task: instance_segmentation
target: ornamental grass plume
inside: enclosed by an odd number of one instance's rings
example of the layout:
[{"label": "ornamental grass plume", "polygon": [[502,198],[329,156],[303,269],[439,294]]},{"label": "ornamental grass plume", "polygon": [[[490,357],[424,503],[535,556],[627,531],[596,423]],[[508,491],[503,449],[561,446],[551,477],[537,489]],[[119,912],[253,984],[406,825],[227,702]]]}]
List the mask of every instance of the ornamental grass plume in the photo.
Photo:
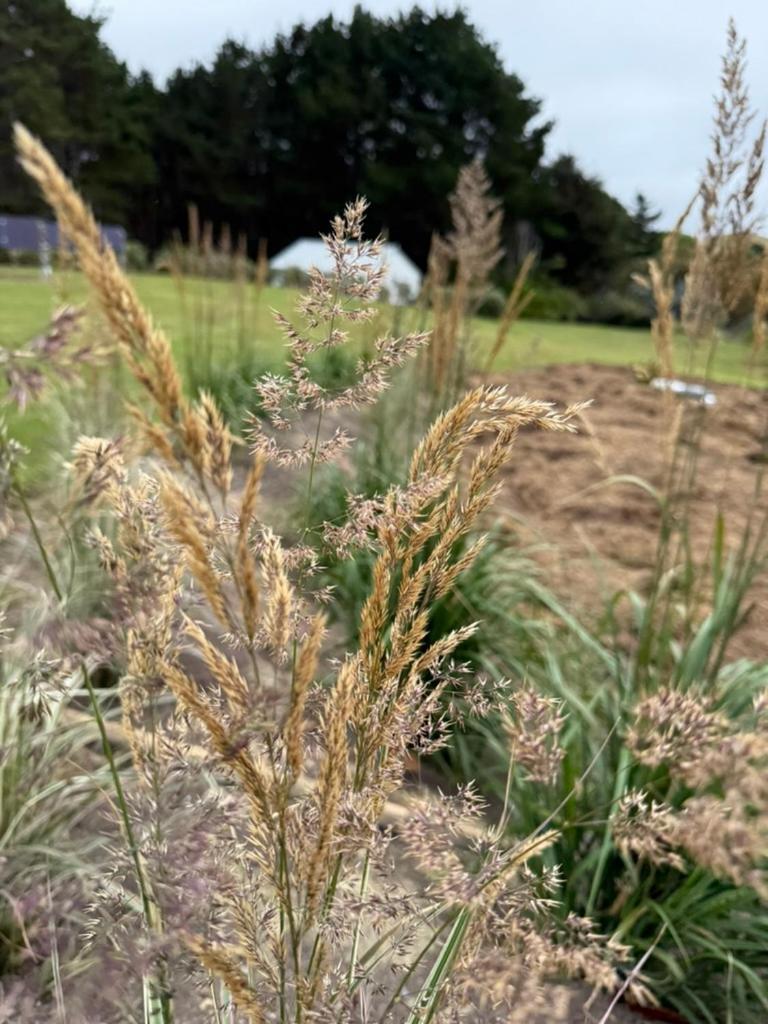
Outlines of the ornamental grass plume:
[{"label": "ornamental grass plume", "polygon": [[103,347],[96,345],[90,340],[80,340],[79,336],[84,310],[66,304],[55,311],[46,330],[27,344],[18,348],[0,350],[0,365],[8,386],[7,399],[12,402],[23,412],[29,402],[38,399],[46,386],[48,376],[69,382],[73,380],[81,366],[102,362],[105,354]]},{"label": "ornamental grass plume", "polygon": [[537,255],[535,251],[531,249],[526,255],[521,262],[500,318],[496,336],[485,366],[486,372],[490,372],[496,359],[506,343],[511,328],[517,321],[535,296],[535,292],[531,289],[526,289],[527,282],[536,261]]},{"label": "ornamental grass plume", "polygon": [[[476,628],[471,624],[436,638],[429,633],[431,607],[472,563],[483,543],[459,543],[482,523],[522,428],[571,433],[581,409],[513,396],[503,387],[477,386],[439,416],[413,452],[406,482],[373,500],[350,502],[352,523],[328,525],[324,533],[350,557],[361,544],[375,552],[372,587],[362,608],[359,645],[337,662],[324,653],[326,593],[312,589],[317,560],[307,525],[295,545],[287,545],[267,524],[258,485],[267,464],[304,472],[309,500],[316,463],[336,457],[351,441],[342,427],[326,428],[327,415],[373,402],[387,386],[392,371],[427,343],[424,333],[378,339],[353,383],[331,392],[312,379],[308,357],[348,343],[348,326],[370,318],[381,281],[380,241],[364,239],[365,200],[351,202],[324,238],[334,266],[328,277],[313,271],[295,322],[278,316],[289,347],[288,372],[255,383],[269,420],[252,424],[250,462],[245,466],[211,395],[185,400],[167,339],[153,324],[82,201],[39,141],[17,126],[19,156],[63,223],[130,368],[151,401],[134,416],[154,460],[126,467],[114,441],[83,438],[72,457],[79,499],[116,524],[114,542],[95,529],[91,538],[117,595],[114,629],[124,665],[118,693],[134,769],[124,813],[134,876],[119,859],[93,914],[110,923],[93,929],[93,948],[113,999],[129,1005],[143,989],[154,1019],[169,1024],[176,1004],[180,1019],[301,1022],[356,1020],[427,1022],[461,1010],[475,967],[496,978],[492,1011],[507,1020],[519,992],[536,987],[549,966],[615,987],[621,951],[601,942],[586,921],[574,926],[564,955],[550,906],[555,877],[533,867],[554,836],[548,828],[508,845],[483,821],[474,796],[433,797],[428,845],[419,843],[418,810],[400,838],[381,823],[392,794],[407,787],[408,759],[443,747],[463,708],[491,714],[505,690],[453,663],[455,650]],[[497,210],[482,203],[485,229],[475,238],[472,204],[456,227],[475,240],[464,249],[467,284],[477,281],[497,259]],[[546,714],[542,739],[554,771],[553,720]],[[534,722],[528,714],[526,742],[535,750]],[[414,871],[424,872],[428,883],[408,881]],[[483,183],[477,168],[466,179]]]},{"label": "ornamental grass plume", "polygon": [[746,40],[739,36],[734,20],[730,18],[720,77],[720,92],[715,98],[711,152],[707,159],[701,185],[701,245],[704,251],[718,299],[725,316],[732,316],[750,288],[751,276],[750,271],[754,263],[753,240],[761,219],[756,209],[758,189],[763,174],[766,122],[758,123],[751,138],[756,115],[751,106],[749,90],[745,80],[746,68]]},{"label": "ornamental grass plume", "polygon": [[742,715],[731,717],[716,707],[713,697],[692,691],[663,689],[637,703],[627,737],[628,747],[639,762],[652,768],[665,767],[672,781],[667,803],[658,803],[648,794],[637,790],[623,798],[612,824],[618,847],[654,864],[666,863],[683,872],[691,862],[737,885],[751,886],[764,900],[768,892],[765,857],[768,846],[768,785],[765,778],[768,765],[768,731],[765,720],[766,690],[760,692]]},{"label": "ornamental grass plume", "polygon": [[559,775],[560,766],[564,753],[557,740],[566,719],[561,710],[562,702],[550,697],[543,696],[528,684],[512,696],[512,712],[504,717],[503,726],[509,742],[513,764],[520,764],[529,779],[546,783],[554,783]]},{"label": "ornamental grass plume", "polygon": [[[433,305],[434,326],[428,361],[430,390],[445,404],[453,401],[468,360],[469,319],[474,313],[487,287],[490,275],[502,257],[501,232],[503,213],[501,202],[491,195],[491,183],[481,161],[477,160],[461,168],[455,188],[449,197],[452,228],[446,237],[433,236],[429,259],[427,292]],[[518,294],[513,305],[508,308],[505,314],[509,320],[520,311]],[[519,276],[521,289],[526,277]],[[450,293],[446,294],[450,282],[452,286]]]},{"label": "ornamental grass plume", "polygon": [[648,278],[638,276],[637,280],[651,291],[655,308],[655,315],[651,321],[651,335],[654,346],[659,373],[664,377],[673,377],[675,368],[674,351],[674,340],[676,325],[674,311],[676,284],[676,266],[678,246],[683,225],[687,219],[696,201],[695,196],[677,221],[672,231],[664,237],[660,257],[648,261]]},{"label": "ornamental grass plume", "polygon": [[[762,308],[759,257],[755,252],[755,234],[762,221],[756,208],[759,186],[763,176],[766,122],[754,126],[755,118],[746,81],[746,43],[730,20],[721,68],[720,90],[715,100],[711,146],[696,194],[663,242],[660,256],[649,261],[647,278],[638,278],[652,293],[656,312],[651,324],[659,375],[670,378],[675,372],[675,336],[679,325],[690,342],[716,342],[718,331],[750,305],[755,307],[755,324],[761,323],[758,310]],[[684,285],[679,300],[677,256],[683,224],[697,204],[700,220],[692,256],[684,276]],[[761,326],[756,326],[757,348],[761,345]]]}]

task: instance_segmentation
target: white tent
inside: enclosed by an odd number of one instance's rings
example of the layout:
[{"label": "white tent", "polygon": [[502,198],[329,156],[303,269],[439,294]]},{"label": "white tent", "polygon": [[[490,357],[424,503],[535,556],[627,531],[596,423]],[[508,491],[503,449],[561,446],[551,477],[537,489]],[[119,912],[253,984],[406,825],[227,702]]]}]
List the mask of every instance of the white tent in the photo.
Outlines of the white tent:
[{"label": "white tent", "polygon": [[[415,299],[421,287],[422,275],[419,269],[407,256],[397,243],[387,242],[382,245],[382,261],[386,268],[383,286],[390,301],[398,303]],[[288,271],[297,270],[307,273],[312,266],[327,274],[333,269],[330,255],[321,239],[301,238],[294,242],[274,257],[270,262],[270,269],[276,272],[278,277]]]}]

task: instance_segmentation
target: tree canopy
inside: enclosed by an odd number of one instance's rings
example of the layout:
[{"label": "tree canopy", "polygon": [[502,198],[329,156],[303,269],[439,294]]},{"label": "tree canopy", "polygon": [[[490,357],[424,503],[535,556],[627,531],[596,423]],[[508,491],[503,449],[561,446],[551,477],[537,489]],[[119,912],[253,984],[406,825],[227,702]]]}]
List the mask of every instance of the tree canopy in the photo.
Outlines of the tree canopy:
[{"label": "tree canopy", "polygon": [[540,103],[526,95],[521,80],[505,71],[492,47],[483,41],[462,12],[428,15],[418,8],[392,19],[380,20],[358,7],[346,25],[329,16],[309,27],[300,25],[257,55],[230,41],[221,48],[212,66],[177,72],[168,83],[156,140],[162,180],[170,183],[175,208],[167,216],[178,224],[187,198],[215,220],[240,221],[278,247],[302,234],[314,234],[348,199],[361,191],[369,198],[375,218],[416,259],[424,263],[432,231],[446,228],[448,195],[461,166],[477,155],[484,156],[506,202],[521,209],[543,156],[547,125],[532,127]]},{"label": "tree canopy", "polygon": [[134,236],[155,249],[185,224],[187,203],[196,203],[202,217],[246,233],[252,249],[264,237],[273,253],[300,235],[315,235],[347,201],[362,192],[372,201],[371,228],[384,230],[423,266],[433,231],[446,231],[449,214],[447,199],[462,165],[482,156],[504,209],[509,252],[514,252],[521,224],[537,240],[544,264],[559,281],[588,291],[652,240],[647,203],[632,215],[567,155],[547,164],[544,148],[551,125],[541,119],[541,106],[461,11],[429,13],[418,7],[391,18],[379,18],[358,7],[346,23],[329,16],[309,25],[300,24],[257,52],[232,39],[223,43],[212,63],[174,72],[162,89],[146,74],[133,78],[100,39],[101,19],[72,14],[63,0],[15,0],[0,9],[0,180],[3,207],[12,212],[31,212],[38,201],[15,168],[9,138],[10,122],[18,118],[40,134],[104,219],[123,222]]},{"label": "tree canopy", "polygon": [[75,16],[63,0],[12,0],[0,5],[0,205],[10,213],[36,212],[40,201],[14,159],[10,128],[13,121],[22,120],[31,130],[41,135],[67,174],[83,188],[100,214],[108,220],[130,221],[133,188],[153,181],[154,169],[149,128],[136,99],[128,71],[100,40],[101,18]]}]

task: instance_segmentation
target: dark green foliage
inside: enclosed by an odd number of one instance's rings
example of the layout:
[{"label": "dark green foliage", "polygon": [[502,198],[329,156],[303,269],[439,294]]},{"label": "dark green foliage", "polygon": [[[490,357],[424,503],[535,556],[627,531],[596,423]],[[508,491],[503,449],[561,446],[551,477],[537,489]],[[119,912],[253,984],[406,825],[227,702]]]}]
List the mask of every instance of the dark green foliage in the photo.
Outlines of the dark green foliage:
[{"label": "dark green foliage", "polygon": [[[263,355],[254,355],[246,345],[239,349],[227,353],[227,358],[222,360],[204,351],[203,358],[189,359],[184,369],[189,395],[196,395],[203,389],[212,395],[231,428],[238,434],[242,434],[252,416],[262,416],[262,408],[253,384],[267,372],[278,372],[283,369],[278,361],[265,359]],[[338,347],[312,359],[313,379],[321,386],[331,391],[339,390],[350,385],[355,378],[357,357]]]},{"label": "dark green foliage", "polygon": [[40,256],[38,252],[33,250],[8,250],[4,249],[0,251],[0,264],[27,267],[33,267],[38,268],[40,264]]},{"label": "dark green foliage", "polygon": [[550,278],[539,275],[533,278],[531,285],[534,294],[532,299],[523,311],[522,318],[539,319],[574,322],[583,319],[586,309],[586,301],[575,289],[559,285]]},{"label": "dark green foliage", "polygon": [[17,118],[45,139],[60,164],[90,199],[99,217],[125,224],[130,234],[154,252],[187,222],[188,203],[196,203],[202,219],[247,235],[251,256],[264,238],[273,254],[299,236],[314,236],[351,197],[364,193],[371,202],[370,231],[383,230],[424,266],[432,233],[449,228],[448,197],[461,166],[481,155],[505,210],[505,242],[511,265],[500,268],[498,284],[505,286],[522,229],[541,249],[542,265],[554,281],[588,295],[626,283],[631,263],[650,252],[654,216],[641,196],[632,215],[578,168],[571,156],[544,164],[544,149],[550,123],[536,123],[541,107],[462,11],[428,13],[419,7],[384,19],[357,8],[346,23],[329,15],[313,24],[301,24],[256,52],[231,39],[223,44],[211,64],[176,71],[161,90],[146,73],[133,78],[99,38],[102,18],[75,16],[62,0],[21,0],[0,9],[0,196],[8,212],[37,212],[40,203],[14,164],[9,126]]},{"label": "dark green foliage", "polygon": [[653,314],[653,305],[649,295],[638,286],[630,284],[623,288],[603,289],[588,297],[584,302],[580,320],[623,326],[647,326]]},{"label": "dark green foliage", "polygon": [[506,305],[507,297],[506,293],[501,289],[497,287],[490,287],[480,302],[477,308],[477,316],[493,319],[498,319],[502,314]]},{"label": "dark green foliage", "polygon": [[660,212],[652,210],[646,196],[638,191],[631,214],[633,225],[632,254],[642,261],[655,254],[659,246],[661,235],[658,231],[654,230],[654,226],[660,217]]},{"label": "dark green foliage", "polygon": [[80,17],[70,11],[64,0],[17,0],[0,5],[0,193],[3,210],[14,213],[41,212],[40,200],[16,164],[11,141],[11,124],[20,119],[32,131],[41,135],[64,171],[85,191],[100,218],[123,223],[130,214],[137,189],[153,180],[154,171],[144,107],[147,93],[155,91],[148,79],[132,82],[126,69],[98,38],[103,20],[96,16]]},{"label": "dark green foliage", "polygon": [[386,229],[417,261],[425,262],[431,232],[448,227],[446,196],[453,187],[459,168],[478,154],[487,154],[488,165],[512,211],[522,213],[531,193],[533,174],[541,160],[548,126],[531,127],[540,103],[525,95],[522,81],[504,70],[493,47],[483,41],[463,12],[430,15],[418,8],[391,19],[379,19],[357,7],[347,25],[329,16],[310,26],[299,25],[258,54],[230,41],[221,48],[212,66],[177,72],[169,81],[156,146],[161,175],[172,207],[164,212],[170,226],[182,223],[187,200],[196,201],[205,219],[235,223],[252,237],[268,237],[273,252],[300,235],[312,235],[355,193],[365,193],[372,203],[373,229]]},{"label": "dark green foliage", "polygon": [[129,240],[127,244],[125,253],[126,269],[133,272],[143,272],[147,270],[149,266],[149,257],[146,247],[139,242],[134,240]]},{"label": "dark green foliage", "polygon": [[542,261],[559,281],[588,294],[600,287],[626,278],[628,246],[637,229],[630,215],[619,202],[605,192],[600,182],[583,174],[572,156],[560,156],[546,172],[548,187],[539,230],[543,240]]}]

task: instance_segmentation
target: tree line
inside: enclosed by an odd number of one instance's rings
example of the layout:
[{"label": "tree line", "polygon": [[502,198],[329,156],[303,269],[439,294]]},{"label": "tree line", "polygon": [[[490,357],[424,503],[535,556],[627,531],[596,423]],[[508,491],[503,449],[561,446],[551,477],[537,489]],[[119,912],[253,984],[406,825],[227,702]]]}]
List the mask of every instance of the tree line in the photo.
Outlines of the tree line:
[{"label": "tree line", "polygon": [[627,263],[651,252],[655,244],[652,214],[642,196],[630,212],[567,154],[547,161],[544,149],[552,124],[541,119],[541,106],[462,11],[429,13],[418,7],[394,17],[378,18],[358,6],[347,23],[328,16],[310,25],[300,24],[257,51],[228,39],[211,63],[178,70],[161,86],[146,73],[131,75],[100,38],[101,17],[75,15],[62,0],[15,0],[0,7],[0,207],[11,213],[36,213],[39,202],[14,163],[9,126],[17,118],[42,136],[102,219],[123,224],[132,236],[154,251],[185,225],[187,205],[195,202],[203,218],[246,234],[252,253],[263,237],[273,253],[301,235],[315,235],[350,198],[364,193],[372,203],[371,228],[383,230],[423,267],[433,232],[448,228],[448,197],[461,166],[481,155],[504,209],[508,274],[524,249],[535,245],[552,280],[587,294],[627,281]]}]

